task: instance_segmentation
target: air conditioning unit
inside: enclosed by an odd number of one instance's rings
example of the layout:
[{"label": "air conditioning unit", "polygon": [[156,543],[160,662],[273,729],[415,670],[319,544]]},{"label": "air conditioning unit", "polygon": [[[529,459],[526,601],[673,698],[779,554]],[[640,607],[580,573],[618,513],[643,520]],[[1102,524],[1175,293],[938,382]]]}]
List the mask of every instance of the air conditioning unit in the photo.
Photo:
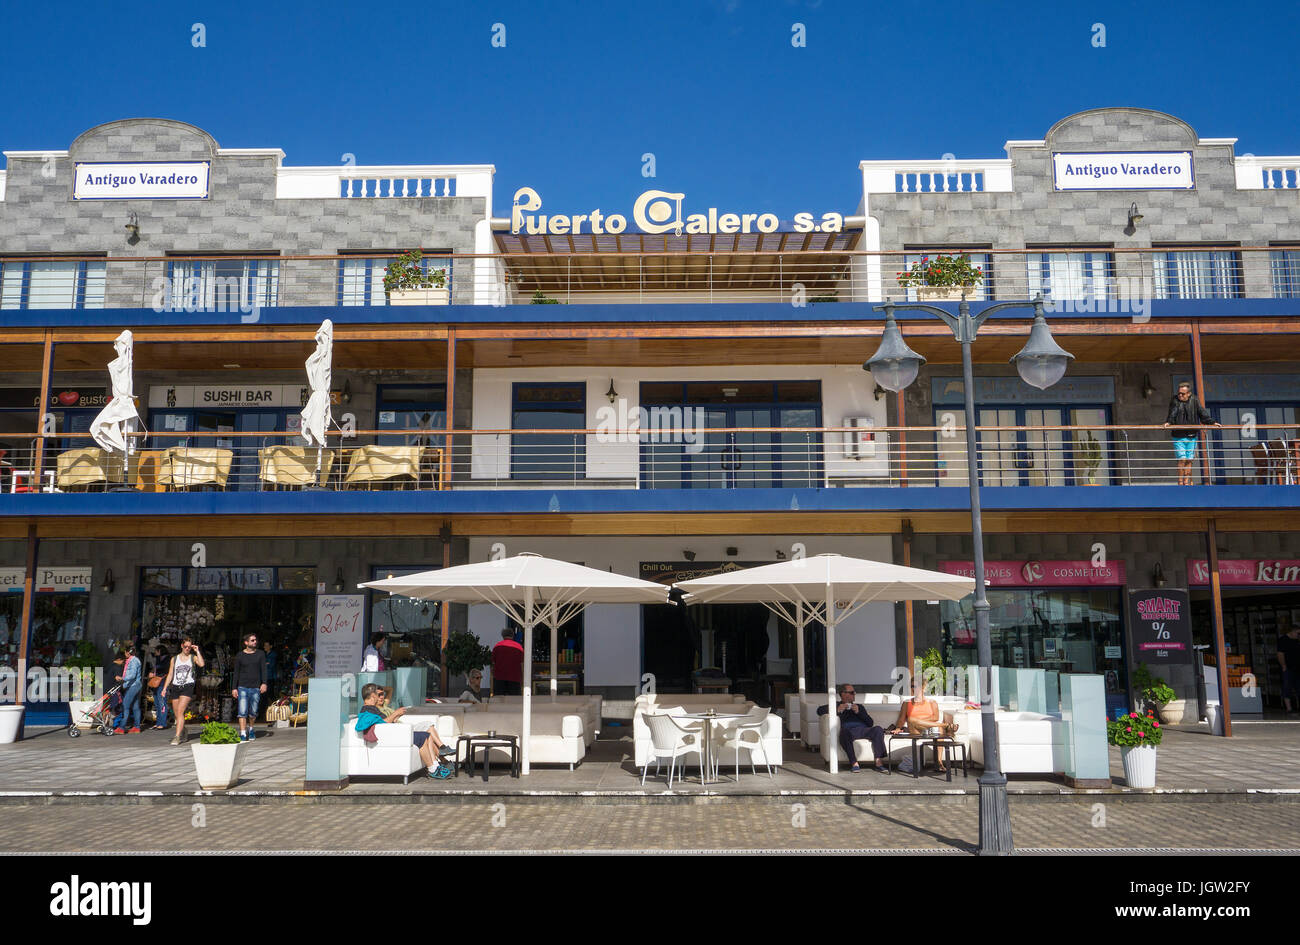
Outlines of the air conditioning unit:
[{"label": "air conditioning unit", "polygon": [[875,428],[876,423],[874,417],[845,417],[843,425],[854,429],[845,433],[845,447],[844,452],[846,457],[859,460],[875,458],[877,446]]}]

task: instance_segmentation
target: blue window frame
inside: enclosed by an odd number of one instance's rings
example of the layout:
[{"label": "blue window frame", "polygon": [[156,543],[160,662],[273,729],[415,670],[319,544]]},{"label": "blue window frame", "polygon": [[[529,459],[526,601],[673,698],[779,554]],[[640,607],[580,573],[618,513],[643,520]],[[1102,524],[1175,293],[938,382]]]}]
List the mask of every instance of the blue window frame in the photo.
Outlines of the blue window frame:
[{"label": "blue window frame", "polygon": [[[982,429],[978,439],[981,484],[987,486],[1113,485],[1119,476],[1115,461],[1117,444],[1111,431],[1047,429],[1053,427],[1110,426],[1110,408],[1105,404],[1035,405],[1030,406],[1004,405],[982,405],[977,408],[977,423],[982,428],[995,427],[1016,429]],[[936,485],[967,486],[965,436],[942,437],[937,445]],[[934,426],[964,428],[964,412],[959,406],[934,406]]]},{"label": "blue window frame", "polygon": [[1274,250],[1270,255],[1274,296],[1276,298],[1300,298],[1300,249]]},{"label": "blue window frame", "polygon": [[1152,252],[1156,299],[1171,299],[1241,298],[1243,290],[1240,254],[1233,250],[1171,250]]},{"label": "blue window frame", "polygon": [[[337,303],[341,306],[382,306],[388,304],[383,284],[386,268],[397,259],[397,254],[383,257],[368,257],[342,258],[339,262],[337,292]],[[445,283],[444,288],[450,292],[452,281],[452,260],[449,256],[422,256],[421,268],[425,273],[440,269],[444,272]]]},{"label": "blue window frame", "polygon": [[[1222,484],[1237,482],[1267,484],[1288,481],[1292,470],[1291,445],[1300,429],[1300,403],[1283,401],[1247,403],[1213,404],[1206,407],[1222,427],[1208,432],[1212,449],[1214,482]],[[1266,427],[1258,430],[1258,425],[1287,424],[1287,428]]]},{"label": "blue window frame", "polygon": [[205,311],[237,311],[251,307],[270,307],[278,305],[279,259],[272,257],[171,260],[168,264],[168,275],[173,307]]},{"label": "blue window frame", "polygon": [[1104,251],[1078,253],[1046,252],[1034,253],[1027,256],[1028,297],[1033,298],[1039,293],[1059,301],[1104,301],[1111,297],[1115,278],[1113,253]]},{"label": "blue window frame", "polygon": [[[583,430],[586,426],[585,382],[567,383],[514,383],[512,391],[512,428],[517,430],[538,429],[564,429]],[[522,480],[560,480],[573,482],[585,477],[585,434],[556,434],[513,434],[511,440],[511,478]]]},{"label": "blue window frame", "polygon": [[0,261],[0,309],[103,309],[105,296],[105,262],[93,260],[9,260]]}]

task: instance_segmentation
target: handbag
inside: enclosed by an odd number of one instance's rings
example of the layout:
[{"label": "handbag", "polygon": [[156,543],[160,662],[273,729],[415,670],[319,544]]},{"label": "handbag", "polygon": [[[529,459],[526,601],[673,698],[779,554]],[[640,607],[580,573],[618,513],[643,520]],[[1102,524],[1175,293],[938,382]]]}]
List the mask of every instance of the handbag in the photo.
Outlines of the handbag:
[{"label": "handbag", "polygon": [[162,676],[155,674],[149,676],[147,682],[148,688],[152,690],[161,686],[164,680]]}]

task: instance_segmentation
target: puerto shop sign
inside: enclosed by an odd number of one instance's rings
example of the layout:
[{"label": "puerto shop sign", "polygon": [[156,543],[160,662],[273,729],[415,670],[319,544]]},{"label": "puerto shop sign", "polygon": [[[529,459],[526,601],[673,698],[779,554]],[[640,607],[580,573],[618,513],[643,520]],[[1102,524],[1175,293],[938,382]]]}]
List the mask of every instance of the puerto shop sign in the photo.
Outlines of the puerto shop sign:
[{"label": "puerto shop sign", "polygon": [[[1219,559],[1220,584],[1228,586],[1300,586],[1300,559]],[[1205,586],[1209,584],[1209,565],[1206,559],[1194,559],[1189,561],[1189,584],[1195,586]]]},{"label": "puerto shop sign", "polygon": [[[631,210],[632,220],[640,232],[648,234],[719,234],[776,232],[780,226],[780,219],[771,212],[722,212],[711,206],[704,212],[684,214],[685,193],[648,190],[638,196]],[[511,234],[542,235],[619,234],[627,230],[628,216],[618,213],[606,213],[598,208],[579,214],[536,214],[542,207],[542,199],[535,189],[523,187],[516,191],[512,205]],[[817,217],[809,211],[794,214],[792,227],[795,232],[840,232],[843,228],[843,216],[837,212],[826,212]]]},{"label": "puerto shop sign", "polygon": [[[1049,586],[1056,587],[1101,586],[1122,586],[1127,582],[1124,561],[1112,561],[1103,566],[1096,566],[1089,560],[1054,560],[1050,561],[985,561],[985,581],[988,586],[999,587]],[[970,561],[943,562],[938,569],[944,573],[970,577],[974,577],[974,563]]]}]

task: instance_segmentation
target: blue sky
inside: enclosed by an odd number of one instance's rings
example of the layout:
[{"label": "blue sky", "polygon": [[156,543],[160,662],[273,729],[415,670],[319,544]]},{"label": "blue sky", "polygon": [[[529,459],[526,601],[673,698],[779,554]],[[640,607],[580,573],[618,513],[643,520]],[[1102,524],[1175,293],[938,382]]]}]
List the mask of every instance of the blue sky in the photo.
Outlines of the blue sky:
[{"label": "blue sky", "polygon": [[[168,117],[199,125],[226,147],[280,146],[288,164],[338,164],[348,152],[360,163],[494,163],[498,215],[518,186],[534,186],[550,211],[621,210],[647,187],[686,191],[690,205],[775,212],[787,220],[796,210],[854,210],[860,194],[856,165],[863,158],[1001,157],[1006,138],[1039,138],[1056,119],[1084,108],[1135,104],[1177,114],[1206,137],[1237,136],[1239,153],[1300,154],[1300,97],[1296,97],[1300,6],[1290,3],[934,3],[813,0],[578,1],[574,0],[410,4],[209,2],[9,4],[0,43],[7,95],[0,116],[0,150],[61,149],[94,124],[129,117]],[[657,177],[643,178],[641,156],[655,154]],[[794,23],[806,25],[807,47],[791,46]],[[205,25],[206,47],[192,45],[194,23]],[[1105,25],[1105,47],[1092,45],[1096,23]],[[505,27],[505,47],[491,45],[497,23]]]}]

